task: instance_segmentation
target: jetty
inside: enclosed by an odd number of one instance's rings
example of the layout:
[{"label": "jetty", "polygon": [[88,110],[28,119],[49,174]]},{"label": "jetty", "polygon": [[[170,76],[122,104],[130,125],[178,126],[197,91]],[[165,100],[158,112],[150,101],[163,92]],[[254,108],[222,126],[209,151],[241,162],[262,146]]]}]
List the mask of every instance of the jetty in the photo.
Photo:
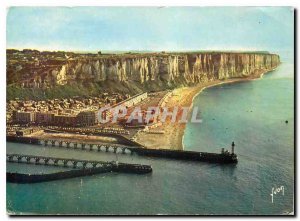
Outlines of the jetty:
[{"label": "jetty", "polygon": [[98,144],[79,142],[81,143],[61,140],[57,140],[51,139],[51,140],[26,137],[7,136],[7,141],[11,142],[15,142],[31,144],[40,145],[51,148],[51,147],[55,147],[71,149],[84,150],[102,152],[100,151],[110,152],[116,154],[122,153],[123,154],[135,154],[141,156],[164,158],[183,160],[202,161],[200,162],[216,163],[225,164],[238,162],[238,157],[234,152],[234,148],[235,144],[232,142],[232,148],[231,152],[227,151],[223,147],[220,153],[215,153],[192,151],[181,150],[163,149],[149,149],[143,146],[132,146],[121,144]]},{"label": "jetty", "polygon": [[109,162],[88,160],[74,159],[51,157],[30,155],[16,154],[7,154],[6,157],[7,161],[13,163],[23,163],[30,164],[52,166],[71,167],[74,169],[60,172],[45,174],[29,174],[15,173],[7,172],[7,181],[10,182],[26,183],[37,182],[41,182],[55,180],[70,178],[83,176],[87,176],[101,173],[112,172],[129,173],[138,174],[142,174],[151,173],[152,169],[151,165],[131,164],[125,163],[121,163],[117,161],[113,161]]}]

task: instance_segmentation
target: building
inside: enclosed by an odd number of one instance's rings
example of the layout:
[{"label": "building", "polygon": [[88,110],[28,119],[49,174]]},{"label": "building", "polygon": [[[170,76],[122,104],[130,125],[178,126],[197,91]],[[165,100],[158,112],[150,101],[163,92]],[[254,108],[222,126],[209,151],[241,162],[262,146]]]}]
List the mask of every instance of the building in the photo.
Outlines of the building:
[{"label": "building", "polygon": [[55,115],[54,118],[54,122],[53,120],[54,125],[59,126],[68,126],[73,127],[77,125],[77,117],[74,115]]},{"label": "building", "polygon": [[148,97],[148,93],[146,92],[144,92],[136,95],[114,105],[108,110],[103,111],[101,116],[103,120],[106,120],[111,119],[115,112],[116,111],[120,111],[120,108],[127,108],[125,109],[132,107],[137,104],[144,100]]},{"label": "building", "polygon": [[118,106],[122,105],[127,108],[131,107],[144,100],[148,97],[148,96],[147,92],[143,92],[145,93],[141,93],[127,99],[117,104]]},{"label": "building", "polygon": [[15,122],[24,124],[31,123],[35,122],[35,112],[21,112],[17,111],[19,112],[15,112],[14,116],[15,118]]},{"label": "building", "polygon": [[50,125],[54,123],[54,118],[55,114],[50,112],[37,112],[36,114],[36,118],[35,120],[36,124],[45,125]]},{"label": "building", "polygon": [[79,113],[76,118],[77,118],[77,125],[80,126],[91,126],[96,124],[97,123],[96,112],[94,111],[83,111]]}]

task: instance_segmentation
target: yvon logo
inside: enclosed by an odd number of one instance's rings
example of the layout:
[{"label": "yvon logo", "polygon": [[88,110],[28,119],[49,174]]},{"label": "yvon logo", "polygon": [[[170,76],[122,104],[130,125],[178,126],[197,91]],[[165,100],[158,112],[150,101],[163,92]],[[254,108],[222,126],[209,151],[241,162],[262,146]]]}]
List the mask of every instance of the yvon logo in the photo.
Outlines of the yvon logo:
[{"label": "yvon logo", "polygon": [[271,200],[273,204],[274,200],[274,196],[278,194],[279,196],[279,194],[283,196],[284,196],[284,192],[285,190],[284,186],[279,186],[281,187],[272,187],[272,190],[270,196],[271,194]]}]

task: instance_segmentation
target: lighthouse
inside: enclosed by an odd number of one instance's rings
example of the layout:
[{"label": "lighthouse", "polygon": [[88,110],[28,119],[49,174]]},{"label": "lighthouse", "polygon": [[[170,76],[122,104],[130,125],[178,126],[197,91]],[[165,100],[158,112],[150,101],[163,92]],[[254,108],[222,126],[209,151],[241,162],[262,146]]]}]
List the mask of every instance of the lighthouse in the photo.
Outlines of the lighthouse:
[{"label": "lighthouse", "polygon": [[232,148],[232,152],[231,150],[232,154],[234,154],[234,150],[235,144],[236,143],[232,142],[231,146]]}]

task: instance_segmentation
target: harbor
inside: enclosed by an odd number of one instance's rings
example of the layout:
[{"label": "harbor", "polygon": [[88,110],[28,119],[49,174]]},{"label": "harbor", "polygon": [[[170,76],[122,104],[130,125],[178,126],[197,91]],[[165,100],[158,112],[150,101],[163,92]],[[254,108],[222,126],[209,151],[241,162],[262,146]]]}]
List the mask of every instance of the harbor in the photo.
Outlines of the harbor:
[{"label": "harbor", "polygon": [[[291,138],[293,134],[293,122],[291,110],[292,101],[286,99],[289,93],[278,102],[273,99],[269,100],[275,107],[270,115],[263,102],[258,104],[255,97],[246,102],[244,98],[256,93],[265,97],[280,93],[293,82],[289,79],[279,78],[287,72],[292,74],[291,66],[285,65],[260,80],[219,86],[205,90],[194,99],[194,105],[203,106],[202,113],[205,120],[199,127],[188,123],[184,137],[185,151],[208,152],[221,152],[222,144],[231,144],[233,139],[236,144],[235,152],[238,156],[238,163],[222,165],[190,160],[178,160],[167,158],[144,156],[127,153],[123,155],[120,148],[115,155],[111,147],[108,152],[102,147],[99,153],[96,144],[91,152],[88,144],[83,151],[79,143],[77,149],[67,148],[65,142],[61,148],[57,142],[53,148],[50,140],[47,146],[43,145],[7,142],[7,154],[22,154],[68,158],[101,161],[116,161],[135,164],[151,165],[153,172],[142,176],[134,174],[114,173],[103,173],[96,175],[59,180],[48,182],[22,185],[14,183],[7,183],[8,199],[10,203],[8,208],[18,212],[53,213],[59,209],[62,214],[82,214],[87,211],[91,214],[138,214],[141,210],[145,214],[167,214],[172,213],[184,215],[188,212],[206,214],[261,214],[282,213],[292,207],[293,201],[293,173],[292,169],[293,144]],[[54,173],[66,169],[70,167],[56,167],[23,163],[21,164],[7,162],[7,172],[29,174]],[[285,197],[276,197],[273,205],[269,196],[273,182],[279,183],[285,186]],[[227,108],[228,104],[237,93],[242,94],[233,105],[234,112]],[[26,195],[30,194],[26,204],[13,200]],[[114,207],[120,198],[126,199],[126,203],[122,203],[119,207]],[[212,102],[216,97],[220,109],[216,109]],[[288,117],[280,111],[282,107],[287,109]],[[79,202],[75,205],[68,205],[69,200]],[[265,131],[262,125],[274,125]],[[39,201],[41,194],[45,197],[48,201]],[[258,139],[246,139],[255,135]],[[266,121],[261,121],[257,116],[261,116]],[[257,104],[257,110],[250,109]],[[170,199],[175,203],[166,204]],[[284,124],[287,118],[290,124]],[[233,138],[233,132],[238,134]],[[228,207],[228,201],[233,205]],[[259,177],[266,177],[263,181]],[[78,211],[77,206],[83,209]]]}]

